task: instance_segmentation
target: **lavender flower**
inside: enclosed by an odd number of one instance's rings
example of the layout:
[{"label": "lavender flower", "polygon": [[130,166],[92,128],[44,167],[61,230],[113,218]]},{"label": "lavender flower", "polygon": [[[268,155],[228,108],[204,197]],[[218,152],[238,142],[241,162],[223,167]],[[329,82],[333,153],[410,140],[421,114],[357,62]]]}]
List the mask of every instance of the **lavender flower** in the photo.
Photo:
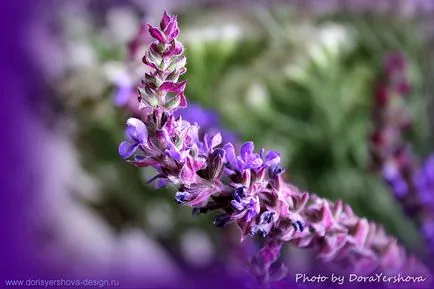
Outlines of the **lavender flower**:
[{"label": "lavender flower", "polygon": [[127,122],[126,137],[126,141],[122,142],[119,147],[119,154],[125,159],[131,157],[136,151],[140,145],[145,146],[147,145],[147,139],[148,135],[146,126],[139,120],[135,118],[130,118]]},{"label": "lavender flower", "polygon": [[283,170],[280,166],[280,155],[272,150],[264,154],[264,150],[255,153],[253,141],[243,144],[238,155],[231,143],[222,144],[221,134],[199,136],[199,126],[174,115],[175,111],[187,105],[184,93],[186,82],[177,79],[186,71],[182,45],[177,41],[179,30],[176,17],[169,15],[165,12],[159,28],[149,25],[149,33],[155,39],[142,61],[153,69],[151,73],[146,74],[143,84],[138,90],[141,109],[147,111],[146,118],[141,122],[133,119],[127,122],[127,140],[120,145],[121,157],[136,157],[129,162],[137,166],[152,166],[159,173],[152,179],[164,184],[171,183],[179,188],[174,201],[193,207],[193,213],[203,213],[217,210],[221,213],[214,218],[214,224],[222,228],[230,223],[237,224],[242,233],[242,240],[256,234],[266,237],[265,245],[251,261],[250,270],[263,282],[275,280],[285,275],[285,266],[281,264],[276,271],[271,265],[277,261],[282,246],[288,242],[300,247],[316,247],[320,258],[326,261],[344,262],[347,268],[364,272],[369,272],[379,269],[386,271],[425,271],[424,267],[413,258],[408,256],[392,237],[388,237],[382,228],[356,216],[348,205],[344,205],[339,201],[332,203],[324,199],[300,191],[293,186],[284,182],[281,174]]}]

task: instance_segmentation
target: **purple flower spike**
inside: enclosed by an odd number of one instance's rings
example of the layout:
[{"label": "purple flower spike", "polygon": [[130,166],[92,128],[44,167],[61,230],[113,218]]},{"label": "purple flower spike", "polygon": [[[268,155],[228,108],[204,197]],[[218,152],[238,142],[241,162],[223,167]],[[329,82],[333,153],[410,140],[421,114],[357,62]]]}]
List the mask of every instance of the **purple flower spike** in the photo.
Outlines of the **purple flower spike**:
[{"label": "purple flower spike", "polygon": [[[185,57],[182,50],[175,55],[169,51],[175,47],[183,47],[175,42],[179,32],[176,17],[165,12],[158,28],[150,26],[149,32],[156,40],[150,47],[143,60],[155,71],[145,76],[144,87],[140,87],[140,107],[146,108],[144,123],[137,119],[128,119],[126,139],[119,147],[120,156],[127,158],[132,156],[139,147],[143,153],[136,156],[135,166],[152,166],[158,173],[152,180],[158,180],[158,185],[171,184],[177,187],[175,202],[195,208],[192,214],[220,211],[213,221],[218,228],[234,223],[241,229],[241,241],[257,233],[265,238],[264,247],[250,260],[250,271],[263,283],[277,280],[285,275],[286,267],[277,261],[284,243],[290,243],[301,248],[309,247],[317,250],[319,258],[326,262],[344,263],[347,270],[359,270],[364,273],[378,270],[399,271],[403,273],[409,269],[420,274],[427,273],[426,268],[414,258],[406,254],[403,248],[398,245],[395,238],[387,236],[381,227],[355,215],[349,206],[339,201],[332,203],[313,194],[301,192],[294,186],[285,182],[282,176],[284,169],[280,167],[280,154],[273,151],[254,153],[254,142],[243,143],[238,156],[232,143],[224,143],[220,133],[214,132],[202,136],[199,132],[199,126],[174,115],[177,109],[187,104],[184,94],[186,81],[179,82],[177,78],[185,72]],[[404,154],[395,153],[395,164],[408,164],[409,158]],[[423,175],[431,175],[432,169],[426,169]]]},{"label": "purple flower spike", "polygon": [[132,156],[140,145],[147,145],[148,132],[146,127],[144,123],[138,119],[134,118],[130,118],[127,122],[126,137],[126,141],[122,142],[119,147],[119,153],[122,158],[126,159]]},{"label": "purple flower spike", "polygon": [[[143,62],[150,67],[153,71],[145,76],[144,87],[138,87],[140,106],[142,109],[151,108],[157,108],[169,111],[173,111],[187,106],[187,101],[184,92],[187,81],[178,82],[178,77],[186,72],[185,63],[185,57],[183,54],[184,48],[176,39],[179,33],[179,30],[176,16],[170,16],[166,11],[160,23],[160,28],[148,25],[149,34],[156,40],[150,46],[148,51],[143,58]],[[175,94],[169,98],[168,93]]]}]

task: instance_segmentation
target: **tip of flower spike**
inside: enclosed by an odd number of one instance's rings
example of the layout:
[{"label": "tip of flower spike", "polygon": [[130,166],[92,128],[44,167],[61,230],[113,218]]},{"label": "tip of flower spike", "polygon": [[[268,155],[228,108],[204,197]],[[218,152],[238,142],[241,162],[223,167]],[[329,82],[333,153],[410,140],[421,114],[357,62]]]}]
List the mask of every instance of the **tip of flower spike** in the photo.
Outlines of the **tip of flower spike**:
[{"label": "tip of flower spike", "polygon": [[162,20],[161,18],[160,27],[163,31],[167,26],[171,19],[171,17],[167,11],[168,10],[164,10]]}]

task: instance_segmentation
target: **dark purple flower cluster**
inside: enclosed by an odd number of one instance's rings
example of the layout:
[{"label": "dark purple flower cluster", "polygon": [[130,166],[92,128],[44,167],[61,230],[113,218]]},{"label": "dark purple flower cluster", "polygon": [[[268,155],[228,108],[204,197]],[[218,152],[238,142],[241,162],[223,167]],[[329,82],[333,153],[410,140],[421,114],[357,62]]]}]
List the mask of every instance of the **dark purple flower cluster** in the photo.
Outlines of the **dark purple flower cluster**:
[{"label": "dark purple flower cluster", "polygon": [[315,247],[321,260],[343,263],[350,271],[369,272],[379,269],[390,272],[425,272],[425,268],[415,258],[408,256],[403,248],[398,245],[395,239],[386,235],[383,228],[355,215],[349,206],[339,201],[333,203],[312,194],[300,192],[296,187],[284,182],[282,175],[284,170],[280,165],[280,156],[278,152],[261,150],[256,153],[253,141],[244,143],[238,152],[231,143],[222,144],[221,133],[199,135],[199,125],[192,124],[173,113],[188,104],[184,95],[186,81],[178,81],[179,76],[186,71],[182,45],[177,41],[179,30],[176,17],[165,13],[159,27],[149,26],[149,33],[155,39],[142,61],[152,69],[145,77],[138,89],[140,108],[147,113],[143,119],[130,118],[127,122],[126,139],[119,147],[119,154],[137,167],[153,167],[159,173],[150,181],[157,181],[158,186],[169,184],[177,186],[175,202],[193,207],[193,213],[198,214],[216,210],[220,212],[214,219],[214,224],[220,227],[233,223],[240,227],[242,239],[258,234],[266,238],[265,246],[250,261],[250,270],[263,282],[277,279],[285,275],[285,266],[275,264],[285,243],[289,242],[299,247]]}]

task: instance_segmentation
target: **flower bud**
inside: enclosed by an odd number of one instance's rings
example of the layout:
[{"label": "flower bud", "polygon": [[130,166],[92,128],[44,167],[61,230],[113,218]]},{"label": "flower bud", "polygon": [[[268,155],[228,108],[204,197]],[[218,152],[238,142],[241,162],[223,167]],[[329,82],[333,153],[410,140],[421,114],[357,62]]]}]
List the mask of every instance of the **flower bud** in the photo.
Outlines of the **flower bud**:
[{"label": "flower bud", "polygon": [[219,179],[221,176],[223,172],[223,168],[225,157],[225,152],[222,148],[217,148],[209,155],[208,162],[208,166],[207,170],[208,172],[208,176],[210,180]]}]

